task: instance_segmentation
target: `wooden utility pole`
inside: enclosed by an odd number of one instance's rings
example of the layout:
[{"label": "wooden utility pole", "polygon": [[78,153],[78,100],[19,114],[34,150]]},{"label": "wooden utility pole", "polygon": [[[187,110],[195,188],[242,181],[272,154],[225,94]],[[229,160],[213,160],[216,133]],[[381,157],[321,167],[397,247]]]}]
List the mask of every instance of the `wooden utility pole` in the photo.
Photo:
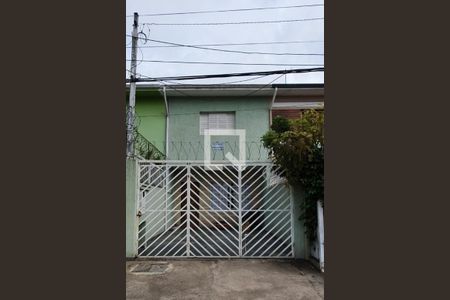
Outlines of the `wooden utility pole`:
[{"label": "wooden utility pole", "polygon": [[134,12],[134,19],[132,33],[131,63],[130,72],[130,85],[129,100],[127,118],[127,157],[130,157],[134,155],[134,134],[135,112],[135,107],[136,85],[136,69],[137,65],[136,61],[137,55],[138,29],[138,13]]}]

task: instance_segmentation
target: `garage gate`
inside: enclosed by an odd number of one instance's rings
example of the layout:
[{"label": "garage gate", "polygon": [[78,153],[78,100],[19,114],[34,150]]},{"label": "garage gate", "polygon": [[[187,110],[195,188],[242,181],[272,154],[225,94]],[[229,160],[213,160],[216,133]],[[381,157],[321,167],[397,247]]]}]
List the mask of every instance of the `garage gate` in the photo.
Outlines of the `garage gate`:
[{"label": "garage gate", "polygon": [[292,202],[289,186],[280,176],[279,169],[271,163],[247,163],[245,168],[241,169],[228,162],[212,167],[205,167],[203,162],[157,161],[138,161],[138,240],[138,257],[233,257],[286,258],[293,257],[293,225]]}]

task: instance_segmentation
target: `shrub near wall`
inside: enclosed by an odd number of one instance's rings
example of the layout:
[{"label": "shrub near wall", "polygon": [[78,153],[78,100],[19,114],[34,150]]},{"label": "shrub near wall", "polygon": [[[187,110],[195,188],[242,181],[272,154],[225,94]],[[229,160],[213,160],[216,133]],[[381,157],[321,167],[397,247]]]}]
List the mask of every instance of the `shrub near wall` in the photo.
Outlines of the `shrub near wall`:
[{"label": "shrub near wall", "polygon": [[300,185],[304,192],[304,200],[301,205],[301,212],[299,217],[304,223],[307,236],[311,242],[316,238],[317,220],[317,200],[324,202],[324,111],[308,110],[303,112],[299,118],[294,120],[289,120],[283,117],[275,117],[271,128],[262,138],[265,147],[269,149],[275,164],[279,165],[285,171],[285,175],[291,185]]}]

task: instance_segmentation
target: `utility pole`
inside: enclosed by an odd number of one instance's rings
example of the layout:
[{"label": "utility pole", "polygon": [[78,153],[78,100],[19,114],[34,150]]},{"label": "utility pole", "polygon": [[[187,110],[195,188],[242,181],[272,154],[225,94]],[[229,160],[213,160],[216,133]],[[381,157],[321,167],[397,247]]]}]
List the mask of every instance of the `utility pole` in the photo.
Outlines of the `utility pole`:
[{"label": "utility pole", "polygon": [[136,69],[137,65],[136,61],[137,55],[138,29],[138,13],[134,12],[134,19],[132,33],[131,63],[130,72],[131,70],[130,79],[130,84],[129,101],[127,117],[127,157],[130,157],[134,155],[134,134],[135,112],[135,107],[136,85]]}]

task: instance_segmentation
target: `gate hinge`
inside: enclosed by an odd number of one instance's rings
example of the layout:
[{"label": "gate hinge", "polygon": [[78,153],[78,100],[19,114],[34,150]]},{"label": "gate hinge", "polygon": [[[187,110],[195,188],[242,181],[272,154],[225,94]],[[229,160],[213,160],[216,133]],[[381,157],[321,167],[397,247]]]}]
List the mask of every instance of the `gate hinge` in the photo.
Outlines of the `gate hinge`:
[{"label": "gate hinge", "polygon": [[142,215],[141,211],[138,211],[137,216],[139,217],[143,216]]}]

